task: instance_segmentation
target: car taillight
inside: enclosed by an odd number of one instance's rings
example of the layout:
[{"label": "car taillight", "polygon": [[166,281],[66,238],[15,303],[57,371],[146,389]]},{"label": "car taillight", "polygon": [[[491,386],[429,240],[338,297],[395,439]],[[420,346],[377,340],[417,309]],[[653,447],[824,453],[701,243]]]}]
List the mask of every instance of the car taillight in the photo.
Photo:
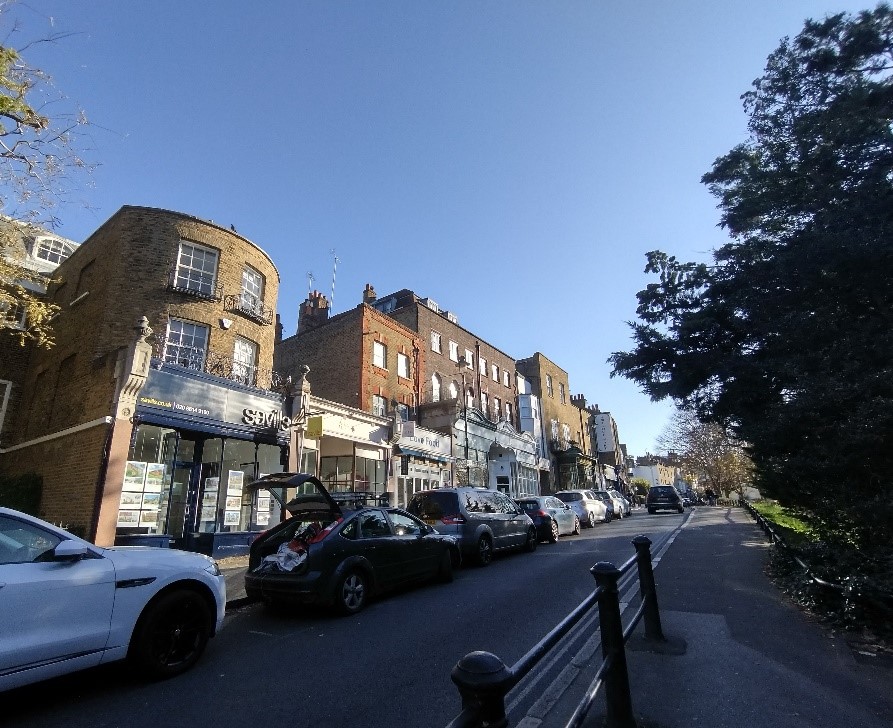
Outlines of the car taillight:
[{"label": "car taillight", "polygon": [[532,515],[534,515],[541,517],[547,517],[548,515],[543,509],[537,511]]},{"label": "car taillight", "polygon": [[441,522],[446,525],[460,525],[466,522],[465,518],[460,514],[448,514],[441,517]]}]

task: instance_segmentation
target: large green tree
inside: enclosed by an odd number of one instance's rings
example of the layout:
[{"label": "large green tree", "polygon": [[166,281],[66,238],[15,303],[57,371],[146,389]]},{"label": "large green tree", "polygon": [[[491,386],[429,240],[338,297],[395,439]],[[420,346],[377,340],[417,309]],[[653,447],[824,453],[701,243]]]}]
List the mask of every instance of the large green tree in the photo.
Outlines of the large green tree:
[{"label": "large green tree", "polygon": [[[19,20],[15,3],[0,2],[0,219],[0,336],[14,335],[47,346],[53,344],[50,322],[55,306],[44,300],[38,292],[45,280],[26,265],[23,241],[41,229],[57,227],[59,206],[80,183],[80,175],[93,169],[78,152],[87,120],[81,111],[75,108],[55,89],[49,75],[25,61],[25,56],[36,44],[53,43],[65,36],[57,33],[29,40]],[[19,326],[22,312],[26,313],[24,329]]]},{"label": "large green tree", "polygon": [[611,355],[615,373],[639,382],[654,400],[669,397],[707,421],[727,427],[750,446],[760,487],[790,504],[805,507],[829,523],[842,521],[863,543],[888,541],[893,533],[893,174],[893,10],[884,3],[873,10],[808,22],[793,40],[786,38],[768,60],[765,72],[742,98],[749,121],[749,138],[716,161],[703,180],[720,201],[721,221],[731,241],[714,252],[711,263],[686,263],[659,251],[648,253],[646,270],[659,278],[639,294],[638,321],[632,324],[635,349]]}]

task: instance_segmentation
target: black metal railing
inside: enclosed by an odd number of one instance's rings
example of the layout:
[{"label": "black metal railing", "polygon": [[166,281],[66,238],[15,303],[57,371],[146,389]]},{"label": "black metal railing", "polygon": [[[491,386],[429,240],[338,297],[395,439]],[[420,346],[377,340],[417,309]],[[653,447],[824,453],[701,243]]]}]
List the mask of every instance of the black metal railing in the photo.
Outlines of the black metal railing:
[{"label": "black metal railing", "polygon": [[224,297],[224,310],[240,314],[262,325],[272,325],[274,317],[274,310],[252,295],[243,293],[239,294],[229,294]]},{"label": "black metal railing", "polygon": [[[462,703],[462,710],[446,728],[508,728],[505,701],[507,694],[516,687],[579,621],[597,605],[598,610],[603,660],[584,696],[567,724],[567,728],[577,728],[583,723],[600,689],[604,686],[606,702],[606,725],[616,728],[635,728],[626,661],[625,644],[640,621],[644,618],[645,640],[656,643],[667,641],[663,634],[658,605],[650,551],[651,541],[643,534],[632,540],[636,554],[619,568],[608,562],[598,562],[590,570],[597,584],[595,591],[589,596],[510,668],[492,653],[477,651],[465,655],[452,670],[451,679],[458,689]],[[621,618],[618,581],[637,566],[641,600],[638,610],[624,629]]]},{"label": "black metal railing", "polygon": [[271,369],[263,369],[251,364],[239,361],[232,357],[199,347],[186,347],[158,341],[153,348],[153,359],[160,363],[164,363],[195,371],[200,371],[248,386],[270,391],[281,391],[289,382],[288,378]]},{"label": "black metal railing", "polygon": [[168,290],[205,300],[216,302],[220,301],[222,297],[222,284],[215,282],[210,284],[197,279],[182,275],[178,275],[178,266],[175,264],[170,271],[168,278]]}]

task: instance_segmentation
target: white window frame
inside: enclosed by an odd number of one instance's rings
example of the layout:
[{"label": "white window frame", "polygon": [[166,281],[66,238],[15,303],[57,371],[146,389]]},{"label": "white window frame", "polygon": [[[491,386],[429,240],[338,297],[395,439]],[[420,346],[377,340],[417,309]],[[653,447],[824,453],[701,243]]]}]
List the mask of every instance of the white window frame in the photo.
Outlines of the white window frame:
[{"label": "white window frame", "polygon": [[551,375],[546,374],[545,378],[546,382],[547,393],[549,397],[554,397],[553,381]]},{"label": "white window frame", "polygon": [[466,348],[465,350],[466,368],[474,371],[474,353],[470,350]]},{"label": "white window frame", "polygon": [[450,394],[450,400],[458,399],[459,389],[459,385],[457,381],[452,381],[449,386],[448,390]]},{"label": "white window frame", "polygon": [[441,348],[441,343],[442,337],[440,333],[436,331],[432,330],[431,333],[431,338],[430,342],[431,346],[431,350],[437,353],[442,353]]},{"label": "white window frame", "polygon": [[493,410],[497,419],[501,416],[501,409],[502,403],[499,397],[493,397]]},{"label": "white window frame", "polygon": [[489,414],[488,406],[489,408],[489,398],[487,393],[482,391],[480,394],[480,398],[481,410],[485,415]]},{"label": "white window frame", "polygon": [[263,301],[264,291],[264,276],[257,270],[250,266],[245,265],[242,272],[241,289],[240,296],[243,307],[253,311],[259,308]]},{"label": "white window frame", "polygon": [[258,344],[246,338],[240,336],[236,336],[234,342],[233,355],[232,378],[240,383],[252,386],[256,384],[257,376]]},{"label": "white window frame", "polygon": [[510,380],[510,376],[509,371],[504,369],[503,372],[503,384],[504,386],[509,388],[511,387]]},{"label": "white window frame", "polygon": [[438,373],[434,373],[431,378],[432,390],[432,402],[439,402],[441,398],[442,392],[442,380]]},{"label": "white window frame", "polygon": [[397,353],[397,372],[398,376],[407,379],[409,378],[409,359],[407,355],[402,353]]},{"label": "white window frame", "polygon": [[219,252],[215,249],[181,239],[178,251],[177,265],[175,273],[174,285],[177,289],[191,291],[199,295],[213,297],[215,292],[219,257]]},{"label": "white window frame", "polygon": [[506,419],[509,423],[513,423],[513,408],[511,402],[505,402],[505,415]]},{"label": "white window frame", "polygon": [[559,398],[561,403],[564,404],[566,403],[566,391],[565,386],[563,382],[559,382]]},{"label": "white window frame", "polygon": [[479,357],[479,365],[478,369],[480,374],[486,378],[487,372],[487,360],[483,357]]},{"label": "white window frame", "polygon": [[206,325],[182,319],[170,318],[168,323],[165,341],[164,361],[186,367],[190,369],[203,370],[208,350],[209,334],[210,328]]},{"label": "white window frame", "polygon": [[449,356],[450,360],[458,363],[459,359],[458,348],[458,344],[455,342],[450,340],[448,343],[449,347]]},{"label": "white window frame", "polygon": [[383,342],[377,341],[373,341],[373,365],[382,369],[387,369],[387,347]]},{"label": "white window frame", "polygon": [[48,237],[43,237],[36,240],[33,250],[33,254],[35,258],[46,261],[53,264],[58,265],[67,259],[75,251],[75,246],[70,243]]},{"label": "white window frame", "polygon": [[499,367],[495,364],[491,364],[491,377],[493,381],[498,382],[499,380]]},{"label": "white window frame", "polygon": [[379,395],[372,395],[372,414],[383,417],[387,416],[387,399]]}]

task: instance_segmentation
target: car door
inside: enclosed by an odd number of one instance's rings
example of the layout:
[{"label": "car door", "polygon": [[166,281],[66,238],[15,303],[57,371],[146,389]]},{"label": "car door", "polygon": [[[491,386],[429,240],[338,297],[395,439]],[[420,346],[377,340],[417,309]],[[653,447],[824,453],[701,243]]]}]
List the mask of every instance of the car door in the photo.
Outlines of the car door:
[{"label": "car door", "polygon": [[403,581],[404,558],[405,554],[396,535],[392,532],[390,522],[383,511],[379,509],[365,509],[358,515],[359,535],[357,542],[357,552],[367,559],[374,569],[377,585],[385,590]]},{"label": "car door", "polygon": [[576,515],[572,508],[571,508],[557,498],[550,497],[546,499],[549,508],[549,512],[559,525],[559,533],[566,534],[574,531],[574,523]]},{"label": "car door", "polygon": [[521,509],[505,494],[497,492],[491,494],[496,503],[502,524],[504,548],[520,546],[526,542],[531,523],[529,516]]},{"label": "car door", "polygon": [[0,650],[0,673],[77,656],[87,656],[81,667],[90,664],[89,655],[95,655],[95,664],[99,663],[108,639],[115,589],[115,572],[111,561],[89,551],[87,557],[72,561],[52,561],[53,548],[66,539],[31,522],[0,514]]},{"label": "car door", "polygon": [[392,509],[387,512],[392,526],[397,547],[400,553],[400,560],[402,564],[401,577],[410,580],[425,578],[436,572],[440,564],[440,558],[443,551],[443,545],[437,536],[430,536],[426,525],[406,512],[396,509]]}]

